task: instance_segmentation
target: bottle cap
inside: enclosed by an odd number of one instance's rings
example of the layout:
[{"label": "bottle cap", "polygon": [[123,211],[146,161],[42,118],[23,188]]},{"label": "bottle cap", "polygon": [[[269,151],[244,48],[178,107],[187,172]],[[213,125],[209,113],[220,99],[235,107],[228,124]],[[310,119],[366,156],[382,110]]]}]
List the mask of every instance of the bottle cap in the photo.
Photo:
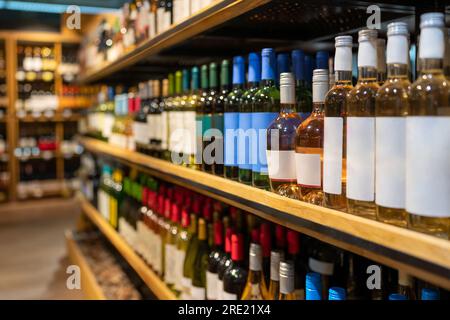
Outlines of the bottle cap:
[{"label": "bottle cap", "polygon": [[322,300],[322,296],[321,275],[319,273],[311,272],[306,274],[306,279],[305,292],[306,300]]},{"label": "bottle cap", "polygon": [[294,263],[291,261],[282,261],[279,265],[279,271],[280,289],[280,293],[284,294],[288,294],[294,292],[294,274],[295,276]]},{"label": "bottle cap", "polygon": [[262,51],[262,73],[261,78],[264,80],[275,80],[276,73],[276,69],[275,52],[273,48],[264,48]]},{"label": "bottle cap", "polygon": [[394,293],[389,295],[389,300],[408,300],[408,299],[405,295],[396,293]]},{"label": "bottle cap", "polygon": [[409,36],[408,26],[406,22],[391,22],[393,23],[389,23],[387,27],[387,36],[390,37],[388,36],[400,35]]},{"label": "bottle cap", "polygon": [[352,47],[353,41],[353,40],[352,36],[348,35],[343,35],[345,36],[341,36],[335,37],[335,47]]},{"label": "bottle cap", "polygon": [[294,75],[291,73],[281,73],[280,78],[280,103],[285,104],[295,104],[295,82]]},{"label": "bottle cap", "polygon": [[225,86],[229,85],[229,60],[226,60],[226,59],[222,61],[221,65],[220,80],[220,84],[221,86]]},{"label": "bottle cap", "polygon": [[262,57],[272,57],[275,53],[274,49],[272,48],[264,48],[261,53]]},{"label": "bottle cap", "polygon": [[287,73],[290,72],[290,67],[289,54],[285,53],[279,53],[277,56],[277,69],[279,74],[283,73]]},{"label": "bottle cap", "polygon": [[346,300],[346,290],[340,287],[333,287],[329,289],[329,295],[328,300]]},{"label": "bottle cap", "polygon": [[258,53],[250,53],[248,57],[249,62],[248,77],[248,82],[260,82],[261,78],[261,64],[260,57]]},{"label": "bottle cap", "polygon": [[255,271],[261,271],[262,269],[262,252],[260,244],[252,243],[250,244],[249,257],[249,264],[250,270]]},{"label": "bottle cap", "polygon": [[271,235],[270,224],[266,222],[261,224],[260,231],[260,242],[262,247],[262,251],[263,257],[269,257],[271,254]]},{"label": "bottle cap", "polygon": [[353,38],[350,36],[344,35],[346,36],[339,36],[335,38],[335,48],[334,67],[335,71],[352,71],[352,48]]},{"label": "bottle cap", "polygon": [[270,279],[275,281],[279,281],[280,263],[280,262],[282,259],[282,252],[277,250],[275,250],[270,252]]},{"label": "bottle cap", "polygon": [[315,69],[313,72],[313,83],[316,83],[323,82],[328,84],[328,75],[329,73],[327,69]]},{"label": "bottle cap", "polygon": [[366,41],[371,41],[377,39],[378,35],[378,34],[377,30],[373,29],[363,29],[358,32],[358,42],[360,43]]},{"label": "bottle cap", "polygon": [[296,80],[304,80],[305,76],[304,54],[305,53],[301,50],[297,49],[292,51],[291,57],[292,63],[292,67]]},{"label": "bottle cap", "polygon": [[312,98],[313,102],[323,102],[325,99],[326,93],[328,92],[329,88],[329,81],[328,70],[326,69],[315,69],[313,73],[313,96]]},{"label": "bottle cap", "polygon": [[445,27],[444,19],[445,17],[443,13],[439,12],[429,12],[431,13],[426,13],[421,15],[421,20],[420,27],[421,29],[430,27],[435,28],[441,28]]},{"label": "bottle cap", "polygon": [[233,58],[233,84],[243,84],[245,81],[245,69],[244,71],[245,65],[245,61],[243,57],[241,56],[237,56]]},{"label": "bottle cap", "polygon": [[421,300],[440,300],[440,295],[439,290],[432,288],[423,288],[421,291]]}]

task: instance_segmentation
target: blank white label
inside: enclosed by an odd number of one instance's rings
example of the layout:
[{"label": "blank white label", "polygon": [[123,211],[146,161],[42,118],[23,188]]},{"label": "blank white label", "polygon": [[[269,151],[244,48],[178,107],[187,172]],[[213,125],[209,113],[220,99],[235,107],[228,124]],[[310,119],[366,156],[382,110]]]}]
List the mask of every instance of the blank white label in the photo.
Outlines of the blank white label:
[{"label": "blank white label", "polygon": [[206,272],[206,298],[209,300],[214,300],[218,299],[218,274],[207,271]]},{"label": "blank white label", "polygon": [[272,179],[287,180],[296,180],[295,159],[295,150],[282,151],[272,150],[267,150],[267,156],[269,177]]},{"label": "blank white label", "polygon": [[170,244],[166,244],[165,247],[165,262],[164,260],[165,266],[165,271],[164,278],[165,282],[169,284],[173,284],[175,283],[174,270],[175,265],[174,264],[175,253],[174,246]]},{"label": "blank white label", "polygon": [[164,110],[161,114],[161,128],[160,126],[161,132],[161,137],[160,135],[161,141],[161,148],[164,150],[166,150],[168,146],[168,140],[169,128],[168,119],[169,113],[165,111]]},{"label": "blank white label", "polygon": [[297,184],[307,187],[321,187],[321,163],[320,154],[310,154],[296,153],[295,156],[296,169],[297,179]]},{"label": "blank white label", "polygon": [[183,272],[183,268],[185,257],[186,252],[182,250],[176,248],[175,272],[175,289],[179,291],[182,291],[183,287],[182,282]]},{"label": "blank white label", "polygon": [[343,146],[343,118],[339,117],[324,117],[324,159],[323,168],[324,172],[323,181],[323,188],[324,192],[338,195],[342,194],[342,168]]},{"label": "blank white label", "polygon": [[159,273],[163,272],[162,271],[162,242],[160,237],[158,236],[159,237],[155,237],[154,251],[155,257],[155,263],[154,261],[155,270]]},{"label": "blank white label", "polygon": [[204,300],[205,298],[205,288],[200,287],[192,286],[190,292],[190,299],[195,300]]},{"label": "blank white label", "polygon": [[149,139],[148,128],[147,124],[143,122],[139,122],[135,121],[133,124],[132,128],[133,130],[133,134],[135,142],[143,144],[147,144],[149,143]]},{"label": "blank white label", "polygon": [[402,117],[376,117],[376,180],[375,178],[376,185],[376,203],[384,207],[402,209],[405,205],[405,129],[406,119]]},{"label": "blank white label", "polygon": [[103,117],[103,121],[102,125],[100,129],[102,130],[102,135],[107,138],[111,136],[112,132],[112,128],[114,124],[115,119],[114,114],[110,113],[104,113]]},{"label": "blank white label", "polygon": [[331,276],[334,272],[334,264],[317,260],[313,258],[309,258],[308,264],[310,269],[315,272],[325,275]]},{"label": "blank white label", "polygon": [[374,117],[347,117],[347,198],[362,201],[374,201],[375,181],[375,121]]},{"label": "blank white label", "polygon": [[412,116],[407,118],[406,123],[406,210],[410,213],[422,216],[437,217],[450,217],[450,117],[446,116]]}]

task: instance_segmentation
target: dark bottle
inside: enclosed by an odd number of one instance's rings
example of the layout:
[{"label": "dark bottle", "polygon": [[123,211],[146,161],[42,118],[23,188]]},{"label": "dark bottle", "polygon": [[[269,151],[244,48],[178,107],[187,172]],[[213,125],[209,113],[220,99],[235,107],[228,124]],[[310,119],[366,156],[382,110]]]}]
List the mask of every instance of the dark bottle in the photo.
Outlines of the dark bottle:
[{"label": "dark bottle", "polygon": [[214,226],[212,231],[213,237],[213,246],[208,258],[208,267],[206,273],[206,298],[209,300],[217,300],[218,298],[219,287],[218,268],[221,260],[225,254],[223,250],[223,236],[224,238],[223,224],[220,220],[216,220],[213,225]]},{"label": "dark bottle", "polygon": [[248,89],[242,96],[239,107],[238,121],[240,133],[238,137],[238,161],[239,181],[250,185],[252,182],[252,172],[251,153],[253,142],[253,138],[250,130],[252,125],[251,123],[252,111],[254,96],[258,90],[261,77],[261,67],[260,58],[257,53],[250,53],[248,59],[249,59],[248,78]]},{"label": "dark bottle", "polygon": [[238,180],[239,176],[238,157],[238,146],[239,132],[237,136],[234,134],[239,127],[239,109],[241,97],[244,93],[245,71],[245,62],[243,56],[238,56],[233,58],[233,73],[232,77],[233,89],[228,95],[225,100],[224,113],[224,177],[234,180]]},{"label": "dark bottle", "polygon": [[311,239],[309,245],[310,251],[308,261],[308,270],[320,275],[322,292],[321,295],[323,297],[327,297],[328,289],[333,285],[330,285],[335,272],[336,252],[333,247],[324,243],[317,241]]},{"label": "dark bottle", "polygon": [[190,295],[190,298],[194,300],[204,300],[206,295],[206,271],[208,266],[208,262],[209,248],[207,240],[206,223],[204,219],[200,218],[198,224],[198,238],[197,251],[195,256],[193,265],[192,284]]},{"label": "dark bottle", "polygon": [[269,285],[270,280],[271,260],[271,246],[272,238],[270,224],[266,222],[261,224],[260,229],[260,242],[262,249],[262,259],[263,273],[265,277],[265,281],[266,285]]},{"label": "dark bottle", "polygon": [[280,93],[275,84],[276,70],[275,53],[272,48],[266,48],[262,50],[262,72],[260,90],[254,95],[252,113],[252,129],[256,131],[255,143],[252,143],[251,161],[252,163],[252,186],[263,189],[269,189],[269,180],[266,154],[267,146],[267,129],[272,121],[278,116],[280,100]]},{"label": "dark bottle", "polygon": [[230,228],[226,228],[225,239],[225,250],[224,254],[221,259],[218,266],[218,300],[223,300],[224,298],[224,285],[223,280],[225,272],[231,264],[232,263],[231,256],[231,243],[232,229]]},{"label": "dark bottle", "polygon": [[294,288],[295,296],[297,300],[305,300],[305,284],[304,280],[306,276],[307,270],[305,263],[300,254],[300,245],[299,234],[295,231],[287,229],[287,251],[286,260],[290,260],[294,263],[295,271],[294,284]]},{"label": "dark bottle", "polygon": [[293,72],[295,77],[296,83],[296,96],[297,110],[302,120],[306,119],[310,115],[312,107],[312,95],[311,91],[308,86],[306,78],[305,56],[303,50],[292,50],[292,62]]},{"label": "dark bottle", "polygon": [[[201,150],[202,160],[201,159],[202,166],[202,170],[208,172],[212,173],[212,164],[211,153],[207,154],[207,150],[205,153],[205,149],[211,142],[212,115],[212,102],[214,97],[217,93],[217,79],[215,79],[214,87],[210,86],[208,74],[208,66],[204,64],[201,68],[201,90],[202,90],[199,107],[200,111],[198,122],[200,120],[202,125],[201,130],[197,129],[197,142],[202,146]],[[214,71],[210,70],[213,75],[212,79],[217,78],[216,67],[216,63],[212,64]]]},{"label": "dark bottle", "polygon": [[217,130],[218,130],[217,135],[218,134],[215,138],[216,149],[214,149],[214,154],[213,173],[216,175],[223,176],[224,172],[224,145],[223,141],[224,129],[224,110],[225,100],[228,95],[230,91],[229,72],[229,60],[223,60],[221,64],[220,79],[220,89],[216,95],[213,102],[213,110],[212,127]]},{"label": "dark bottle", "polygon": [[231,238],[231,257],[232,261],[230,266],[227,269],[224,274],[223,279],[224,290],[221,297],[225,300],[237,300],[241,298],[246,283],[247,277],[247,270],[242,266],[244,258],[243,255],[243,238],[242,234],[233,234]]},{"label": "dark bottle", "polygon": [[291,67],[290,69],[291,64],[290,62],[290,58],[289,54],[285,53],[281,53],[277,54],[277,72],[276,81],[278,88],[280,84],[280,75],[283,73],[287,73],[291,72]]}]

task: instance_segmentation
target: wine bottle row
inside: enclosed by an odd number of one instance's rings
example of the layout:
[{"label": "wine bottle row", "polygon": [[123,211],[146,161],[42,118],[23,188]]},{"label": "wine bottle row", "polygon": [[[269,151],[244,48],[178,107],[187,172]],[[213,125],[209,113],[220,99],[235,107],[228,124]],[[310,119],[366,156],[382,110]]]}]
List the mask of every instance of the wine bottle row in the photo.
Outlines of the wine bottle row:
[{"label": "wine bottle row", "polygon": [[[351,36],[340,36],[335,38],[334,74],[329,67],[329,52],[317,52],[315,61],[301,50],[276,55],[274,49],[266,48],[260,53],[250,53],[248,57],[247,85],[245,85],[245,59],[241,56],[233,57],[232,72],[229,60],[175,72],[161,82],[153,79],[114,97],[113,88],[108,91],[109,109],[98,107],[91,115],[91,126],[104,133],[103,137],[113,144],[138,151],[278,193],[284,196],[335,209],[445,238],[449,238],[450,222],[450,178],[449,155],[450,145],[449,82],[443,68],[444,56],[450,55],[444,44],[449,41],[444,30],[444,14],[428,13],[421,16],[421,33],[418,56],[420,75],[411,85],[410,78],[409,32],[405,22],[389,23],[387,45],[383,39],[378,39],[376,30],[360,30],[358,38],[358,79],[354,87],[352,82],[353,40]],[[117,128],[110,138],[111,128]],[[113,108],[118,119],[114,120]]]},{"label": "wine bottle row", "polygon": [[100,162],[101,175],[91,174],[93,191],[97,196],[95,201],[99,212],[124,239],[148,264],[180,299],[239,300],[281,299],[286,300],[341,300],[382,299],[399,300],[412,299],[448,299],[447,292],[416,279],[402,271],[394,270],[301,234],[293,230],[271,223],[249,213],[181,187],[158,180],[134,169],[114,167],[107,163]]}]

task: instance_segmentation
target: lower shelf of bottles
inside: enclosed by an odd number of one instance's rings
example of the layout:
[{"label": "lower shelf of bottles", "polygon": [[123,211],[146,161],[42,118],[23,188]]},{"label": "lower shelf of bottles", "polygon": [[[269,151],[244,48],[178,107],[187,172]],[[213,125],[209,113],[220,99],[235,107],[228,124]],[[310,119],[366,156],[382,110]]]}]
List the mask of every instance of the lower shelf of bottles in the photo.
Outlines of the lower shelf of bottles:
[{"label": "lower shelf of bottles", "polygon": [[450,241],[423,234],[342,212],[283,197],[271,192],[265,191],[217,176],[177,165],[139,153],[112,146],[105,142],[90,138],[82,138],[81,142],[88,151],[105,155],[125,164],[136,167],[166,181],[180,185],[257,215],[272,222],[282,225],[341,248],[384,264],[394,268],[401,269],[417,277],[445,288],[450,289]]},{"label": "lower shelf of bottles", "polygon": [[100,286],[97,281],[95,276],[82,252],[74,238],[72,231],[66,231],[65,236],[67,249],[70,261],[75,265],[77,265],[80,269],[81,282],[80,284],[86,299],[93,300],[105,300],[106,298]]},{"label": "lower shelf of bottles", "polygon": [[118,233],[100,214],[95,207],[94,207],[86,200],[82,197],[80,197],[81,207],[83,212],[98,228],[136,272],[155,295],[157,297],[162,300],[173,300],[177,299],[175,295],[158,276],[148,266],[142,258],[137,255],[134,251],[124,240]]}]

